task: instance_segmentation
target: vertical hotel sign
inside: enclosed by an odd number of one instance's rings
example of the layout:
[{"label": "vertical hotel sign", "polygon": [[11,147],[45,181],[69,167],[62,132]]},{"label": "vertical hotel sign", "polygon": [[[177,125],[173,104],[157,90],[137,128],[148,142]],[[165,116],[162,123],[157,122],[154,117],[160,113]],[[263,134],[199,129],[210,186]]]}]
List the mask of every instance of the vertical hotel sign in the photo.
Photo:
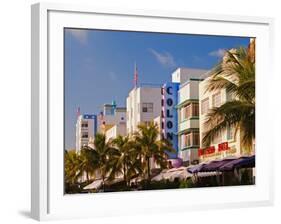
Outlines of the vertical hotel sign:
[{"label": "vertical hotel sign", "polygon": [[[162,90],[162,98],[161,102],[162,110],[161,116],[162,118],[162,122],[161,126],[162,130],[162,136],[167,139],[172,143],[174,149],[178,150],[178,144],[177,131],[178,127],[177,120],[177,111],[175,107],[177,104],[177,97],[178,93],[179,85],[178,83],[167,83],[163,85]],[[170,157],[174,158],[177,157],[177,153],[175,154],[170,154]]]}]

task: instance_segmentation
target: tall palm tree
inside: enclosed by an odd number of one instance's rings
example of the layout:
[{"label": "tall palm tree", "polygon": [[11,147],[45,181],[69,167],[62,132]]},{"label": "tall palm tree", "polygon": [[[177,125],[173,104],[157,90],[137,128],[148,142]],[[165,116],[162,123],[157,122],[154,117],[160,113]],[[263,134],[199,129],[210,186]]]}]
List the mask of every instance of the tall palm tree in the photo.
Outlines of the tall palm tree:
[{"label": "tall palm tree", "polygon": [[136,157],[137,157],[137,153],[135,145],[135,143],[129,139],[129,136],[120,136],[120,135],[112,141],[113,146],[118,150],[118,153],[113,156],[112,159],[115,160],[114,164],[115,164],[113,169],[109,178],[114,178],[116,174],[121,173],[123,174],[123,179],[128,187],[131,177],[141,172],[141,168]]},{"label": "tall palm tree", "polygon": [[156,164],[160,165],[162,169],[163,168],[167,168],[168,164],[167,159],[168,157],[167,152],[173,152],[175,151],[169,141],[168,141],[164,139],[158,140],[159,132],[158,125],[156,124],[151,123],[147,125],[145,124],[138,125],[138,129],[139,131],[135,133],[135,140],[137,147],[139,151],[139,154],[143,164],[144,173],[146,173],[146,177],[149,182],[151,177],[150,170],[150,160],[153,158]]},{"label": "tall palm tree", "polygon": [[80,166],[81,172],[86,174],[87,182],[91,181],[90,180],[90,177],[92,177],[94,176],[96,171],[98,168],[98,158],[95,153],[93,149],[87,146],[83,146],[80,153],[80,162],[81,160]]},{"label": "tall palm tree", "polygon": [[115,158],[118,154],[118,150],[113,147],[112,146],[111,141],[106,141],[106,137],[104,134],[98,133],[95,135],[94,144],[94,150],[91,150],[92,156],[94,158],[95,164],[96,169],[98,169],[100,173],[103,183],[103,189],[105,185],[105,180],[110,173],[111,173],[113,169],[115,164],[115,160],[111,158]]},{"label": "tall palm tree", "polygon": [[235,137],[238,129],[239,129],[242,140],[242,144],[245,148],[250,149],[252,148],[253,141],[255,137],[255,70],[254,47],[249,47],[248,49],[243,48],[227,51],[221,62],[217,65],[211,73],[207,89],[206,91],[212,91],[225,89],[233,96],[231,100],[226,102],[219,107],[212,109],[208,114],[205,123],[206,132],[203,135],[202,141],[204,146],[208,146],[217,135],[228,127],[235,127]]}]

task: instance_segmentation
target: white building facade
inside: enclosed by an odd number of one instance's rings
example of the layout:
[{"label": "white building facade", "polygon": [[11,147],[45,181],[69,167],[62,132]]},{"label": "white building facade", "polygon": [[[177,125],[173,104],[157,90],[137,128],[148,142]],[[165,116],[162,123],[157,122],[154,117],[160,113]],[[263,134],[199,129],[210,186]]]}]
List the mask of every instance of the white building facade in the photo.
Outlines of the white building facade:
[{"label": "white building facade", "polygon": [[161,116],[161,101],[162,97],[161,92],[161,86],[148,86],[143,85],[135,88],[131,90],[128,96],[126,101],[127,115],[127,120],[126,124],[127,130],[127,134],[131,135],[138,130],[138,124],[153,122],[155,118]]},{"label": "white building facade", "polygon": [[203,79],[207,77],[208,75],[208,70],[192,68],[179,67],[181,68],[178,68],[173,72],[171,76],[172,78],[172,82],[174,83],[178,83],[182,84],[188,81],[189,81],[190,78],[197,79]]},{"label": "white building facade", "polygon": [[126,124],[124,123],[119,124],[121,123],[117,124],[108,129],[105,133],[106,139],[106,141],[109,141],[114,139],[119,136],[125,136],[126,134]]},{"label": "white building facade", "polygon": [[76,126],[76,151],[78,154],[83,146],[88,146],[90,138],[92,138],[97,132],[98,125],[97,122],[97,116],[92,114],[86,114],[82,115],[79,115],[77,119]]}]

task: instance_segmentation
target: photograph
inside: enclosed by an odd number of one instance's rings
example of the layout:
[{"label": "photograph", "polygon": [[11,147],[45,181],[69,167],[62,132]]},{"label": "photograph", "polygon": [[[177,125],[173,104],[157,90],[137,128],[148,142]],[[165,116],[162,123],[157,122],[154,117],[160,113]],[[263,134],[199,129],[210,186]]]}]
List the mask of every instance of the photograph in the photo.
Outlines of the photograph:
[{"label": "photograph", "polygon": [[64,194],[75,194],[177,189],[192,188],[242,186],[255,185],[255,63],[255,37],[245,36],[230,36],[184,33],[169,33],[117,30],[72,28],[64,26],[64,50],[64,84],[63,88],[64,98],[64,148],[60,150],[64,153]]}]

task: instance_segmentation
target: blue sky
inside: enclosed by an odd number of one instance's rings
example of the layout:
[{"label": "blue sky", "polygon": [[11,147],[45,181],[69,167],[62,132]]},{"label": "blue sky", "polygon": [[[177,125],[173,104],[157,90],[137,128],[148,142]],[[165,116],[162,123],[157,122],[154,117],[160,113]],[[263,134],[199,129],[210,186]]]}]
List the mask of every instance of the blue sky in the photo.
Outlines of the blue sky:
[{"label": "blue sky", "polygon": [[161,84],[170,80],[171,73],[178,67],[185,67],[206,69],[210,69],[217,64],[226,49],[242,46],[247,46],[250,38],[240,37],[214,36],[204,35],[171,34],[155,33],[135,32],[69,29],[65,29],[65,120],[65,145],[66,149],[75,148],[75,134],[76,112],[78,107],[82,108],[80,113],[98,114],[101,110],[103,103],[110,103],[115,100],[118,106],[125,106],[125,101],[129,91],[133,86],[134,63],[137,62],[139,81],[141,83],[150,83]]}]

